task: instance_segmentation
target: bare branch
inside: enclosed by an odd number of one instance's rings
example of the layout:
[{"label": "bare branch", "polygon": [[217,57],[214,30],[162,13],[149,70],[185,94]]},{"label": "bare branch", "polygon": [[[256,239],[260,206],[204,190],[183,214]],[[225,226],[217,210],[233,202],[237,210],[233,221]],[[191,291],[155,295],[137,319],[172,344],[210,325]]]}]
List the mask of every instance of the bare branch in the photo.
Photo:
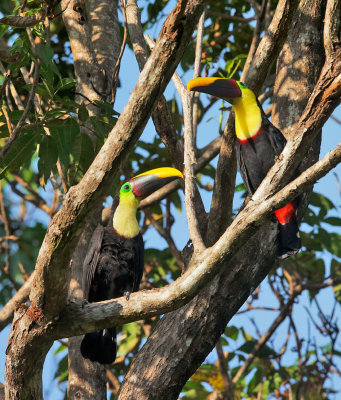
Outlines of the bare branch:
[{"label": "bare branch", "polygon": [[0,153],[0,164],[7,153],[10,148],[17,138],[20,129],[24,123],[29,112],[32,106],[35,95],[36,90],[40,76],[41,61],[38,59],[36,66],[34,75],[34,79],[26,105],[23,113],[18,123],[13,131],[11,136],[2,149]]},{"label": "bare branch", "polygon": [[0,331],[2,330],[12,321],[14,312],[18,305],[26,301],[29,295],[34,278],[34,273],[32,273],[30,277],[20,288],[15,294],[3,307],[0,311]]},{"label": "bare branch", "polygon": [[195,56],[194,69],[193,78],[196,78],[200,76],[201,59],[202,55],[202,45],[204,30],[205,15],[205,11],[204,11],[199,20],[197,30],[197,38],[196,43]]},{"label": "bare branch", "polygon": [[24,16],[12,16],[4,17],[0,19],[0,24],[2,24],[14,27],[21,28],[29,27],[33,26],[42,21],[43,21],[46,15],[45,11],[45,7],[43,7],[43,9],[36,13],[28,16],[22,17]]},{"label": "bare branch", "polygon": [[115,103],[116,90],[118,82],[118,78],[120,67],[122,57],[126,46],[127,36],[127,21],[125,7],[125,0],[121,0],[121,4],[124,21],[124,31],[122,44],[120,53],[116,62],[112,78],[112,95],[111,104]]},{"label": "bare branch", "polygon": [[331,0],[327,2],[325,18],[324,31],[324,42],[326,54],[327,59],[332,57],[336,52],[340,52],[340,18],[336,17],[339,16],[341,11],[341,4],[340,0]]},{"label": "bare branch", "polygon": [[207,11],[207,15],[210,16],[217,17],[228,20],[228,21],[235,22],[248,23],[256,19],[256,17],[245,18],[236,16],[232,16],[225,14],[217,12],[211,11]]},{"label": "bare branch", "polygon": [[180,268],[184,271],[184,262],[183,262],[181,254],[177,248],[170,234],[154,219],[152,215],[149,211],[145,209],[144,212],[147,218],[152,225],[160,235],[161,236],[165,239],[168,245],[170,251],[177,262]]},{"label": "bare branch", "polygon": [[233,378],[233,383],[236,384],[240,378],[244,375],[252,363],[259,352],[279,326],[286,318],[289,314],[291,310],[292,305],[297,296],[300,295],[302,290],[295,290],[292,294],[284,306],[281,307],[281,311],[277,317],[271,325],[267,330],[265,334],[261,337],[255,345],[253,349],[250,353],[244,364],[240,367],[238,371]]},{"label": "bare branch", "polygon": [[200,232],[196,210],[194,204],[195,191],[194,176],[194,166],[196,163],[193,144],[193,135],[192,114],[193,98],[192,93],[189,93],[182,82],[178,74],[175,72],[172,78],[172,80],[178,92],[182,102],[183,107],[184,129],[184,158],[185,192],[185,204],[189,229],[190,233],[190,237],[194,245],[194,249],[199,252],[204,250],[205,246]]},{"label": "bare branch", "polygon": [[225,357],[221,343],[219,339],[216,345],[216,349],[218,357],[219,364],[219,368],[223,383],[225,393],[227,397],[227,400],[234,400],[234,396],[233,389],[234,385],[229,374],[228,369],[228,365],[226,360]]}]

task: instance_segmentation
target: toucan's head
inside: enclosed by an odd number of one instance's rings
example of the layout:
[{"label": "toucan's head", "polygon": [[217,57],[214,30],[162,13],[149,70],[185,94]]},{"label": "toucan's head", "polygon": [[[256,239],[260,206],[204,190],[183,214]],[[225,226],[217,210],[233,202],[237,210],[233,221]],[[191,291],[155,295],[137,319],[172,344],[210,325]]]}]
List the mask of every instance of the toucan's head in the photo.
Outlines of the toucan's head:
[{"label": "toucan's head", "polygon": [[168,183],[174,180],[179,178],[183,178],[182,173],[178,170],[174,168],[168,167],[164,167],[150,170],[144,173],[138,175],[134,177],[127,182],[123,184],[120,190],[120,201],[127,202],[131,201],[132,202],[138,202],[139,198],[146,197],[162,187]]},{"label": "toucan's head", "polygon": [[209,77],[205,78],[199,77],[192,80],[188,82],[187,87],[188,91],[196,91],[205,93],[225,100],[232,104],[233,104],[236,99],[252,95],[254,96],[252,91],[248,89],[246,85],[239,81],[236,81],[232,79],[219,78],[215,77]]},{"label": "toucan's head", "polygon": [[151,170],[136,176],[123,184],[120,190],[120,199],[119,204],[114,214],[113,225],[117,233],[126,238],[134,238],[139,232],[139,226],[136,217],[136,212],[140,199],[151,194],[173,180],[183,177],[182,173],[174,168],[166,167]]}]

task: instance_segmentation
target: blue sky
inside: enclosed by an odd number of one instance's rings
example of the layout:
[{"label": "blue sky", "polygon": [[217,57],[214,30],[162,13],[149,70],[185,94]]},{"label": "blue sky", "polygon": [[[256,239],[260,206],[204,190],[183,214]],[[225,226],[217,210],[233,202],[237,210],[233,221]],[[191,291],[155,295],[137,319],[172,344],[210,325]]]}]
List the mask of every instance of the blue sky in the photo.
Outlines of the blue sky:
[{"label": "blue sky", "polygon": [[[139,73],[136,61],[131,51],[126,51],[122,60],[121,86],[117,93],[115,109],[121,112],[129,97],[135,85]],[[214,139],[218,134],[219,116],[218,111],[219,103],[211,110],[199,128],[198,135],[198,146],[202,147]],[[62,394],[56,387],[56,381],[52,382],[57,362],[51,350],[47,357],[44,370],[44,394],[46,399],[57,400],[64,398]],[[339,217],[341,200],[334,175],[330,173],[315,184],[315,191],[322,193],[333,201],[338,208],[332,212]],[[341,126],[331,119],[324,125],[321,152],[321,157],[335,147],[340,141]],[[188,239],[188,230],[184,211],[180,216],[175,209],[176,222],[173,227],[173,235],[178,248],[182,249]],[[302,303],[297,308],[294,317],[299,322],[298,327],[301,333],[308,331],[308,325],[304,306],[310,307],[309,299],[304,294]],[[7,339],[10,327],[0,332],[0,382],[4,382],[4,356]],[[146,247],[165,248],[165,242],[150,228],[144,238]],[[234,318],[230,323],[242,326],[254,334],[254,329],[247,316],[243,315]],[[318,297],[325,310],[329,310],[332,303],[333,294],[330,288]],[[254,318],[261,320],[261,326],[269,326],[275,317],[273,312],[259,314],[255,313]],[[154,125],[149,121],[141,138],[146,141],[153,140],[155,133]],[[262,293],[263,299],[270,304],[274,304],[274,298],[265,285]],[[171,82],[165,93],[167,98],[172,98],[176,90]],[[276,341],[281,343],[286,332],[285,324],[281,330],[276,334]],[[204,191],[203,198],[206,209],[209,209],[211,194]],[[341,108],[339,107],[334,114],[341,121]],[[341,166],[339,165],[333,170],[341,177]],[[191,77],[191,72],[185,76],[185,84]],[[337,381],[333,383],[341,388],[341,383]],[[215,354],[211,354],[208,359],[212,360]],[[152,35],[157,33],[157,30],[151,32]],[[337,313],[340,317],[340,306]]]}]

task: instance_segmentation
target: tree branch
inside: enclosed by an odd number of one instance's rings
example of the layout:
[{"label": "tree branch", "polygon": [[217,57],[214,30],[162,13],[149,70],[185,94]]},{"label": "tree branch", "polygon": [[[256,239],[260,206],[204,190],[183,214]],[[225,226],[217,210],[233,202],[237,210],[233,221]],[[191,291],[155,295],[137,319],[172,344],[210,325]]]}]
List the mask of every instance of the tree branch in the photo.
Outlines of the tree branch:
[{"label": "tree branch", "polygon": [[[6,397],[20,396],[22,400],[32,398],[41,399],[41,371],[45,355],[53,341],[53,326],[66,305],[69,271],[69,261],[85,222],[87,214],[102,200],[118,171],[121,164],[129,154],[146,124],[153,108],[164,90],[185,50],[194,28],[204,8],[205,0],[189,0],[179,1],[164,23],[155,47],[142,72],[129,100],[103,146],[79,184],[71,188],[66,195],[61,209],[52,220],[48,229],[37,260],[30,308],[23,307],[17,312],[7,349],[6,366]],[[17,361],[20,357],[21,362],[19,367]],[[32,327],[32,317],[35,322]],[[33,362],[36,368],[31,368]]]},{"label": "tree branch", "polygon": [[[166,287],[132,294],[128,303],[125,298],[121,298],[100,303],[90,304],[81,307],[71,303],[69,308],[64,311],[60,321],[60,325],[57,329],[58,337],[70,336],[87,332],[95,329],[124,324],[132,321],[157,315],[173,310],[185,304],[197,294],[219,271],[224,262],[231,259],[269,215],[296,197],[309,185],[324,175],[341,162],[341,142],[337,147],[318,162],[308,169],[292,182],[272,197],[265,200],[251,200],[237,216],[215,245],[204,251],[192,259],[186,273]],[[239,273],[239,266],[229,272],[229,279]]]}]

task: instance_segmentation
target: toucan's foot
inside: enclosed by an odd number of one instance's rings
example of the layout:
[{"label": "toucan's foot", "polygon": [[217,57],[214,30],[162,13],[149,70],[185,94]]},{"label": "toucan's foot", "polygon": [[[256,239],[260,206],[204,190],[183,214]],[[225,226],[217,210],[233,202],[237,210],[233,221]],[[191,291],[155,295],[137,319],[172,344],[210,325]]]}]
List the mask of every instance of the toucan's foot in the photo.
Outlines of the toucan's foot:
[{"label": "toucan's foot", "polygon": [[129,300],[131,293],[132,292],[127,291],[123,293],[125,294],[124,295],[127,301]]},{"label": "toucan's foot", "polygon": [[89,303],[86,299],[82,299],[81,303],[81,307],[84,308],[84,306],[88,304]]}]

